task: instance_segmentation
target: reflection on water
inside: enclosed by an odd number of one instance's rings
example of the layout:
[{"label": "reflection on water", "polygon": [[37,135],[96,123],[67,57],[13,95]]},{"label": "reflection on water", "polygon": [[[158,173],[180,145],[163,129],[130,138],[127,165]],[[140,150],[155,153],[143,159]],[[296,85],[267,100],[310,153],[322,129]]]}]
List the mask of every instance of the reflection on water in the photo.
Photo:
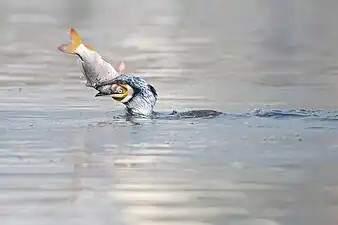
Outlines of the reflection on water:
[{"label": "reflection on water", "polygon": [[[267,225],[284,224],[337,224],[338,181],[335,175],[337,154],[337,89],[338,48],[336,44],[338,34],[335,1],[245,1],[178,1],[174,0],[152,1],[85,1],[33,1],[14,0],[0,2],[0,52],[0,132],[0,224],[195,224]],[[128,72],[143,76],[157,89],[160,97],[155,111],[166,113],[176,110],[180,112],[192,109],[211,109],[227,113],[211,119],[198,118],[184,119],[126,119],[123,115],[123,106],[107,98],[94,98],[96,92],[85,87],[74,57],[63,55],[56,51],[57,46],[68,41],[69,27],[76,27],[86,42],[91,44],[114,65],[124,59]],[[256,108],[271,108],[283,110],[252,110]]]}]

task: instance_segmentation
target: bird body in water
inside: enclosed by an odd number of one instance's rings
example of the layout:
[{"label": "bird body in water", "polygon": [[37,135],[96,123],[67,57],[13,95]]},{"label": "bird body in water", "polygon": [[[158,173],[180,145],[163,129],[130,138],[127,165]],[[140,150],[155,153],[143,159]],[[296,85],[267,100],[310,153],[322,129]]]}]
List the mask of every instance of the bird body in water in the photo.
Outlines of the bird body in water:
[{"label": "bird body in water", "polygon": [[[86,86],[96,89],[99,92],[94,96],[110,96],[115,100],[124,104],[128,115],[144,117],[159,117],[158,113],[154,112],[154,108],[156,104],[158,97],[157,91],[152,85],[147,83],[143,78],[125,74],[125,64],[121,62],[117,70],[109,63],[100,56],[91,46],[83,44],[82,40],[74,28],[70,28],[70,34],[72,42],[73,43],[60,45],[58,48],[62,53],[74,54],[78,56],[81,62],[81,69],[87,81]],[[194,110],[180,113],[173,111],[169,116],[178,118],[205,117],[216,116],[222,114],[222,113],[212,110]]]},{"label": "bird body in water", "polygon": [[132,115],[149,116],[153,114],[154,109],[158,96],[158,95],[154,87],[146,82],[145,80],[139,77],[122,74],[121,75],[110,81],[103,82],[97,86],[110,86],[111,91],[112,92],[108,94],[99,92],[96,96],[101,96],[110,95],[114,99],[122,103],[126,106],[127,112]]},{"label": "bird body in water", "polygon": [[[122,103],[126,106],[126,110],[129,115],[144,117],[160,118],[159,113],[155,112],[154,109],[158,96],[156,89],[150,84],[149,84],[143,79],[139,77],[122,74],[121,75],[110,81],[103,82],[97,86],[110,86],[111,92],[109,95],[114,99]],[[169,117],[184,118],[211,117],[219,115],[223,113],[212,110],[190,110],[192,111],[180,112],[174,111],[168,115]],[[103,96],[108,95],[105,93],[99,93],[95,96]]]}]

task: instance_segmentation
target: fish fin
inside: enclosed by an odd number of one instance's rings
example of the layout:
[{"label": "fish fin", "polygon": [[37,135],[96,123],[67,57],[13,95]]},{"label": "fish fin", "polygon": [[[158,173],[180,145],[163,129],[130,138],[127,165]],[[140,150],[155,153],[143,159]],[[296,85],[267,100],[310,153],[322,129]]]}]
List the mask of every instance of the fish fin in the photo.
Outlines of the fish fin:
[{"label": "fish fin", "polygon": [[82,44],[83,44],[83,43],[77,31],[73,28],[71,28],[70,31],[70,35],[72,42],[72,49],[71,49],[73,53],[75,53],[77,48]]},{"label": "fish fin", "polygon": [[62,52],[65,53],[71,54],[75,54],[72,50],[72,45],[70,44],[63,44],[59,46],[58,47],[57,49]]},{"label": "fish fin", "polygon": [[[70,44],[64,44],[59,46],[58,49],[59,50],[64,53],[72,54],[76,54],[76,51],[79,46],[83,43],[79,35],[75,29],[73,28],[71,28],[70,31],[70,37],[72,41],[72,43]],[[88,45],[87,45],[85,46],[88,48],[87,46],[92,50],[92,47]]]},{"label": "fish fin", "polygon": [[126,67],[124,62],[122,61],[121,61],[118,67],[117,73],[118,72],[120,74],[124,74],[125,72],[125,67]]}]

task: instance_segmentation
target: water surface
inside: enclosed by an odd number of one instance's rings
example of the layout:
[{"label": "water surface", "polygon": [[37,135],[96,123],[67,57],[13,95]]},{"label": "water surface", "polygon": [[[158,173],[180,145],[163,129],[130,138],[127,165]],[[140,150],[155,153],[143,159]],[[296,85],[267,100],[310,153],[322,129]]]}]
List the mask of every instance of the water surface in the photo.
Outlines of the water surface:
[{"label": "water surface", "polygon": [[[71,1],[13,0],[0,2],[0,120],[0,220],[3,225],[20,224],[109,224],[204,225],[208,224],[253,225],[298,225],[337,224],[338,180],[336,175],[338,154],[337,92],[338,46],[336,1],[269,0],[237,1],[167,0],[157,1],[101,1],[77,0]],[[174,110],[181,112],[193,109],[212,109],[226,113],[216,118],[194,118],[181,120],[159,119],[154,120],[142,119],[127,120],[124,116],[123,106],[109,98],[94,98],[95,91],[87,87],[74,57],[61,54],[56,50],[57,46],[68,41],[69,27],[76,27],[85,41],[93,46],[108,60],[116,66],[123,59],[127,66],[127,72],[142,76],[157,89],[159,96],[156,112],[168,113]]]}]

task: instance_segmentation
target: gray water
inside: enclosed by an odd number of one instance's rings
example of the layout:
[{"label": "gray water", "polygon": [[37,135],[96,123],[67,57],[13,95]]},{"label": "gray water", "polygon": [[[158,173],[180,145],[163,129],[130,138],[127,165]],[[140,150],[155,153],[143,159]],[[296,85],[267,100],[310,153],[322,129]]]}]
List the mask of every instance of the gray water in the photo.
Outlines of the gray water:
[{"label": "gray water", "polygon": [[[39,0],[0,1],[0,131],[0,225],[22,224],[29,225],[63,224],[202,225],[213,224],[246,225],[334,225],[338,223],[338,140],[338,112],[338,50],[337,1],[283,0],[221,1],[185,0],[137,1],[83,0],[61,1]],[[165,114],[174,110],[181,112],[193,109],[212,109],[227,113],[218,117],[174,120],[160,119],[125,119],[123,105],[108,98],[94,98],[96,91],[86,87],[75,57],[62,54],[55,49],[58,45],[69,42],[68,33],[70,27],[75,27],[86,43],[90,44],[115,66],[122,60],[127,64],[127,72],[144,78],[155,87],[160,96],[155,111]]]}]

